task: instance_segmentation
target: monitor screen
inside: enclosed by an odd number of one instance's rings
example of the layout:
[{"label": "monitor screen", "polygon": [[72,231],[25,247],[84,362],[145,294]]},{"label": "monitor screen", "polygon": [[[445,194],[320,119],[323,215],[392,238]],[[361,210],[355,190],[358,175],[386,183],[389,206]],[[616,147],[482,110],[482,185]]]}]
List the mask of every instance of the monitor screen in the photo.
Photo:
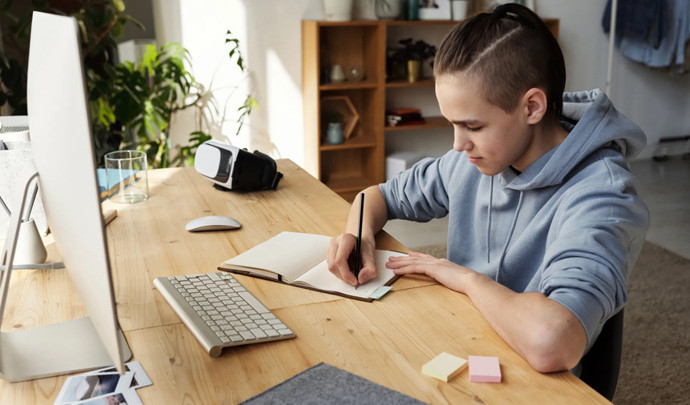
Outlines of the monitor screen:
[{"label": "monitor screen", "polygon": [[[33,15],[29,55],[27,99],[31,144],[42,198],[48,223],[66,269],[53,271],[68,271],[71,280],[89,316],[85,318],[12,333],[3,333],[0,342],[0,376],[11,381],[36,378],[115,364],[122,371],[123,363],[131,355],[118,325],[104,223],[101,212],[81,50],[77,23],[74,18],[36,12]],[[30,341],[40,346],[30,354],[21,354]],[[27,357],[36,358],[38,364],[27,364]]]}]

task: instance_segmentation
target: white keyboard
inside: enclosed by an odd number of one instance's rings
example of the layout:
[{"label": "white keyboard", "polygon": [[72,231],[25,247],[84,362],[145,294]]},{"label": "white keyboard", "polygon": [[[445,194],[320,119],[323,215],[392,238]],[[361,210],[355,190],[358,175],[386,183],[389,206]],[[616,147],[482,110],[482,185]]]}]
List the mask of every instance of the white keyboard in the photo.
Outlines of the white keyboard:
[{"label": "white keyboard", "polygon": [[293,338],[297,335],[292,331],[229,273],[220,272],[214,273],[165,277],[153,279],[155,286],[212,358],[220,356],[222,348],[232,346]]}]

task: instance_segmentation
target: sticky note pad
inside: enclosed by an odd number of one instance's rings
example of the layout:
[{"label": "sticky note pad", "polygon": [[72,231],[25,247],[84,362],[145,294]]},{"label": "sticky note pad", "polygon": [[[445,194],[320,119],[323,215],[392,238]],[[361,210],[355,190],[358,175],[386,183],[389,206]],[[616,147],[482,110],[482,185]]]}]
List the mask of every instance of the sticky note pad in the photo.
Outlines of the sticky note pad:
[{"label": "sticky note pad", "polygon": [[467,364],[467,360],[450,354],[445,352],[443,352],[422,366],[422,374],[441,380],[446,382],[464,369]]},{"label": "sticky note pad", "polygon": [[500,383],[502,379],[498,357],[472,356],[468,356],[469,366],[470,382],[491,382]]}]

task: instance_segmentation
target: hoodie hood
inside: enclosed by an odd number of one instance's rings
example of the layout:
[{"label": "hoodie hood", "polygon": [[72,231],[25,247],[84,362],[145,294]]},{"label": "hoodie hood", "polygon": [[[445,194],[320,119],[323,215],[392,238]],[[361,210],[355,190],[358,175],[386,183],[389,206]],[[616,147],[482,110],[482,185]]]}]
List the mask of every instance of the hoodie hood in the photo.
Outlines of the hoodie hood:
[{"label": "hoodie hood", "polygon": [[518,176],[511,168],[498,175],[502,185],[515,190],[527,190],[556,185],[562,183],[568,174],[590,155],[603,147],[616,147],[627,158],[636,156],[647,144],[646,136],[638,126],[616,110],[604,92],[599,89],[586,91],[563,93],[563,115],[561,121],[563,126],[569,133],[565,140],[558,146],[542,156]]}]

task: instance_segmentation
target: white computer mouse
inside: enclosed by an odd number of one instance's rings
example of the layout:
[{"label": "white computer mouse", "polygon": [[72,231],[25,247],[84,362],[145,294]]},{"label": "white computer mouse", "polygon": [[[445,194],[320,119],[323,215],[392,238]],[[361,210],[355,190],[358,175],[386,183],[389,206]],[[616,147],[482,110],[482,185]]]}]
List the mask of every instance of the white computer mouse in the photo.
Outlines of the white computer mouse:
[{"label": "white computer mouse", "polygon": [[225,216],[205,216],[203,217],[197,218],[190,221],[186,224],[185,229],[191,232],[207,231],[239,229],[242,225],[236,219]]}]

